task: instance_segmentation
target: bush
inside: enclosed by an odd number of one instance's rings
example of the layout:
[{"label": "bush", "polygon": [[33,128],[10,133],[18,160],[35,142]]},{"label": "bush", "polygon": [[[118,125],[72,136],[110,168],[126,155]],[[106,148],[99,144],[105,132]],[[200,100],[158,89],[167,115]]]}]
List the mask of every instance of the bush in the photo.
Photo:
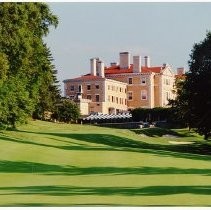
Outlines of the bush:
[{"label": "bush", "polygon": [[56,111],[52,114],[52,118],[57,120],[61,122],[69,123],[72,122],[76,122],[80,116],[80,110],[76,103],[68,99],[63,99],[60,104],[57,105],[57,111]]}]

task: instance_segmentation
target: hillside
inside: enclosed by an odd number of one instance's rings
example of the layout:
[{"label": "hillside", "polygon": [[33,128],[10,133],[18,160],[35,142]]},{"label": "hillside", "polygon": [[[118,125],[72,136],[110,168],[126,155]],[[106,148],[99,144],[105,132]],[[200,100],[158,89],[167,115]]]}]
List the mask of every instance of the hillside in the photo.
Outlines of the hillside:
[{"label": "hillside", "polygon": [[33,121],[28,124],[20,127],[15,131],[1,131],[0,136],[1,145],[0,150],[0,206],[74,206],[79,205],[146,206],[150,205],[155,206],[165,205],[194,206],[211,205],[210,197],[211,191],[211,173],[210,164],[211,156],[202,154],[210,154],[210,145],[203,141],[202,138],[193,133],[189,133],[185,130],[175,130],[171,131],[159,129],[127,130],[115,129],[84,125],[59,124],[39,121]]}]

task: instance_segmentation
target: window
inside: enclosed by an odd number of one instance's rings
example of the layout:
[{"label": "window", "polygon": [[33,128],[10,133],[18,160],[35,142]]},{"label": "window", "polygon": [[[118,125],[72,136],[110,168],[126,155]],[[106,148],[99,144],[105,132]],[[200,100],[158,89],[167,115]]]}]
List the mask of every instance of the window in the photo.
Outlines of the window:
[{"label": "window", "polygon": [[112,102],[114,102],[114,96],[112,96]]},{"label": "window", "polygon": [[141,100],[147,100],[147,91],[145,90],[141,90]]},{"label": "window", "polygon": [[108,90],[110,90],[110,85],[108,85]]},{"label": "window", "polygon": [[87,95],[87,99],[91,100],[91,95]]},{"label": "window", "polygon": [[71,100],[74,99],[74,95],[70,95],[69,97]]},{"label": "window", "polygon": [[95,85],[96,89],[99,89],[99,85]]},{"label": "window", "polygon": [[98,95],[94,96],[96,97],[96,102],[99,102],[100,100],[100,96]]},{"label": "window", "polygon": [[82,90],[82,85],[79,85],[78,88],[78,92],[80,93],[84,92]]},{"label": "window", "polygon": [[146,85],[146,77],[142,77],[141,80],[141,85]]},{"label": "window", "polygon": [[170,85],[170,79],[166,79],[165,77],[164,82],[165,85]]},{"label": "window", "polygon": [[170,79],[167,79],[167,85],[170,85]]},{"label": "window", "polygon": [[70,87],[70,91],[74,91],[74,85],[71,85]]},{"label": "window", "polygon": [[170,98],[170,92],[166,92],[166,100],[169,100]]},{"label": "window", "polygon": [[132,92],[128,92],[128,100],[132,100],[133,99],[133,95]]},{"label": "window", "polygon": [[118,97],[116,97],[116,102],[118,105]]},{"label": "window", "polygon": [[170,98],[170,92],[165,92],[164,95],[164,100],[163,105],[165,105],[163,106],[168,105],[168,101]]},{"label": "window", "polygon": [[87,85],[87,90],[91,90],[91,85]]},{"label": "window", "polygon": [[128,84],[133,84],[133,78],[128,78]]},{"label": "window", "polygon": [[110,102],[110,95],[108,95],[108,102]]}]

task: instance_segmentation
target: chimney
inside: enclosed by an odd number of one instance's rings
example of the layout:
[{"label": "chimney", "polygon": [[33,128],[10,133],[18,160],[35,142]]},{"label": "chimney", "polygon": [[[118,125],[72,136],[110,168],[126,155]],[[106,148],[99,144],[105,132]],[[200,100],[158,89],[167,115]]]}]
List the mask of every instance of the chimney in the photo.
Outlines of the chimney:
[{"label": "chimney", "polygon": [[185,74],[185,72],[184,67],[179,67],[181,68],[177,68],[177,75],[181,75]]},{"label": "chimney", "polygon": [[129,52],[120,52],[120,69],[126,69],[130,67],[130,56]]},{"label": "chimney", "polygon": [[105,73],[104,69],[105,67],[104,63],[102,61],[98,61],[99,69],[99,76],[104,78],[105,77]]},{"label": "chimney", "polygon": [[145,67],[150,67],[150,57],[149,56],[145,56],[144,59],[145,63]]},{"label": "chimney", "polygon": [[133,56],[133,72],[136,73],[140,73],[141,71],[141,57],[139,56]]},{"label": "chimney", "polygon": [[92,58],[91,60],[90,58],[90,65],[91,75],[96,76],[96,58]]}]

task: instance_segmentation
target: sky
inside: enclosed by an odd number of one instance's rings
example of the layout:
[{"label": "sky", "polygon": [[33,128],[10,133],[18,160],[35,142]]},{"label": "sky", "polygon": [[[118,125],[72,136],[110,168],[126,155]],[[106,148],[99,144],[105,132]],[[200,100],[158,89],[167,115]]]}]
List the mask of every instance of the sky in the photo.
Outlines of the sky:
[{"label": "sky", "polygon": [[53,14],[57,15],[59,19],[59,24],[56,29],[51,28],[49,35],[44,39],[50,48],[54,59],[54,63],[58,72],[58,79],[63,91],[63,80],[77,77],[90,72],[90,58],[95,57],[99,57],[108,67],[111,62],[119,62],[119,52],[129,51],[131,55],[150,56],[151,66],[159,66],[166,62],[175,70],[179,67],[184,67],[188,70],[188,64],[189,56],[193,47],[194,43],[198,43],[205,38],[207,31],[211,30],[211,2],[204,3],[184,2],[161,2],[157,3],[149,2],[133,2],[135,3],[124,2],[120,3],[116,2],[81,2],[77,3],[73,2],[49,2],[48,4]]}]

